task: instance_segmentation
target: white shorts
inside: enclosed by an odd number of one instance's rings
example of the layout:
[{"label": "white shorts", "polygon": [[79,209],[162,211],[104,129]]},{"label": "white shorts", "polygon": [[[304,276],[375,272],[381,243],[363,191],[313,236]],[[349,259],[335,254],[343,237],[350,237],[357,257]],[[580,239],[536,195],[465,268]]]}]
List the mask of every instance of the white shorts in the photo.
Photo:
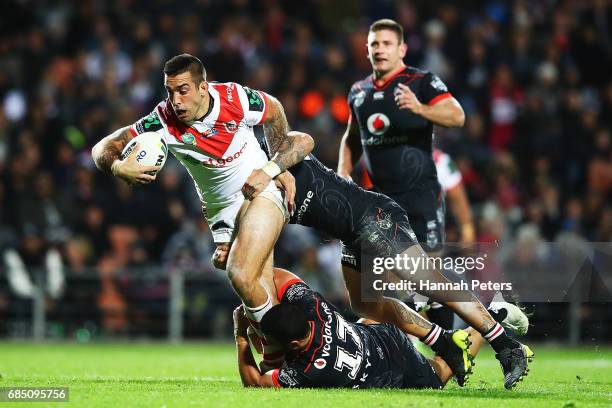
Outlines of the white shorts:
[{"label": "white shorts", "polygon": [[[245,200],[242,192],[238,192],[234,196],[230,197],[229,204],[222,206],[214,207],[216,206],[206,204],[206,215],[213,237],[214,243],[224,243],[231,242],[232,240],[238,214]],[[279,209],[283,215],[285,224],[289,221],[288,203],[284,193],[275,184],[272,180],[267,188],[258,195],[273,202]]]}]

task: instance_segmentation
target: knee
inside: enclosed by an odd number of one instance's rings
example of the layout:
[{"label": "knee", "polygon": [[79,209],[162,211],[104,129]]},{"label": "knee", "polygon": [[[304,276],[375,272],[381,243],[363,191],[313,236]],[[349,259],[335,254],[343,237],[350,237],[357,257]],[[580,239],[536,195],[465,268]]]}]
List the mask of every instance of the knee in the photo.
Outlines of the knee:
[{"label": "knee", "polygon": [[235,263],[229,262],[228,261],[226,269],[231,284],[238,294],[243,298],[250,293],[250,292],[255,286],[256,278],[250,275],[248,270]]}]

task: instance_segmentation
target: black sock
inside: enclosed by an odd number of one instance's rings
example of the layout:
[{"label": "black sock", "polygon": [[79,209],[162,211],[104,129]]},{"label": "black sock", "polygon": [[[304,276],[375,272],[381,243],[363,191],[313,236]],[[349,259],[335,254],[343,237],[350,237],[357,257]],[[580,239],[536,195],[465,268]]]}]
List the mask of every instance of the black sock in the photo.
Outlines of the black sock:
[{"label": "black sock", "polygon": [[505,332],[502,326],[497,322],[496,325],[486,333],[483,336],[490,344],[494,350],[498,353],[504,349],[509,348],[514,348],[516,342],[513,341]]},{"label": "black sock", "polygon": [[428,334],[420,339],[423,343],[429,346],[436,352],[438,352],[437,348],[439,347],[439,340],[444,331],[444,330],[435,324],[432,324],[432,327]]}]

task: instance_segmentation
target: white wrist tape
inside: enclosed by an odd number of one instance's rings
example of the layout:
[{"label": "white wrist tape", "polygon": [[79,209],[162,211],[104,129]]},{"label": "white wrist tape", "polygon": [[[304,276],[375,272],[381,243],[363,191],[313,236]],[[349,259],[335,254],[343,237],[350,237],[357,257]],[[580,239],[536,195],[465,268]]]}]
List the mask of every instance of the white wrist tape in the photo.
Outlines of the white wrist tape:
[{"label": "white wrist tape", "polygon": [[273,179],[277,176],[282,172],[280,168],[275,162],[271,161],[268,161],[262,168],[262,169],[267,175]]}]

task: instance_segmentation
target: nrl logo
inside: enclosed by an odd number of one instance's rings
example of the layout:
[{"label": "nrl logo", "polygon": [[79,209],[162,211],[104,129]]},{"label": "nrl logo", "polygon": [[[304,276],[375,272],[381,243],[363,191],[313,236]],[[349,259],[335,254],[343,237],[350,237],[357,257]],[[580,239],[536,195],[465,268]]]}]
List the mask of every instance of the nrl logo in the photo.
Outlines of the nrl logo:
[{"label": "nrl logo", "polygon": [[234,133],[238,130],[238,126],[234,120],[232,120],[228,122],[225,122],[225,129],[230,133]]},{"label": "nrl logo", "polygon": [[185,133],[181,135],[181,141],[186,144],[188,144],[195,145],[196,143],[195,136],[190,133]]}]

